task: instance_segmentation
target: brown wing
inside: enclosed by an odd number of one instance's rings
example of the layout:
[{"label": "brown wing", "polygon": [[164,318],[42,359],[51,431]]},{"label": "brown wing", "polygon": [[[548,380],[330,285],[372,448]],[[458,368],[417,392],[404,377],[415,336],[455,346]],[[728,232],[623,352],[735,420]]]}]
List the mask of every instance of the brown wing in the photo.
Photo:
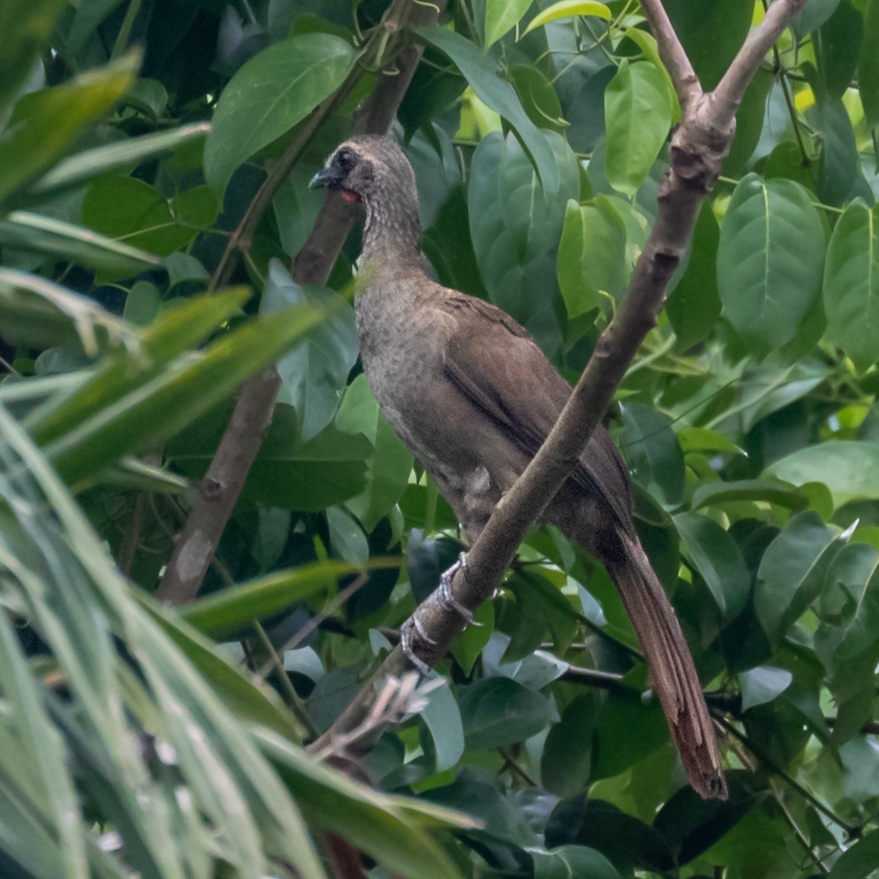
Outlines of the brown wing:
[{"label": "brown wing", "polygon": [[[451,381],[496,423],[512,441],[531,457],[535,454],[551,430],[571,393],[571,387],[552,365],[524,328],[502,310],[482,300],[452,292],[443,301],[450,312],[460,314],[461,318],[448,346],[445,370]],[[632,520],[632,494],[628,474],[616,448],[602,425],[593,434],[571,479],[586,493],[603,498],[621,525],[630,531]]]}]

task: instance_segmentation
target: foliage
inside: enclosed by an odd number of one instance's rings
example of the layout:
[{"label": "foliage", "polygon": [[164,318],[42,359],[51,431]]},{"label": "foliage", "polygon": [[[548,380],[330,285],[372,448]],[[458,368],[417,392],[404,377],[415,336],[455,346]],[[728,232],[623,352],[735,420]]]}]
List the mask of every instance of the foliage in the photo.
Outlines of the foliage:
[{"label": "foliage", "polygon": [[[287,268],[308,236],[322,201],[307,185],[387,66],[386,2],[138,0],[6,0],[0,9],[0,462],[0,869],[8,877],[345,875],[331,855],[337,835],[380,863],[370,875],[616,876],[665,874],[856,879],[877,866],[879,759],[875,670],[879,659],[879,348],[879,142],[879,0],[809,0],[753,82],[738,113],[736,139],[661,318],[621,387],[610,426],[634,474],[642,539],[676,607],[725,736],[731,800],[703,803],[685,785],[629,624],[604,571],[552,529],[532,530],[504,587],[439,667],[444,684],[404,706],[421,714],[383,733],[354,775],[371,780],[376,792],[307,755],[300,742],[331,726],[397,627],[461,550],[453,515],[381,416],[357,365],[350,292],[356,271],[357,235],[344,247],[325,288],[296,284]],[[636,3],[459,0],[415,37],[425,52],[394,123],[418,176],[425,250],[440,281],[497,302],[526,326],[566,376],[578,374],[621,297],[647,237],[679,107]],[[198,601],[178,611],[159,607],[146,594],[154,590],[230,415],[234,388],[280,356],[281,401]],[[666,0],[665,6],[705,88],[715,86],[763,7],[748,0]],[[259,204],[259,188],[293,146],[297,161],[257,224],[229,290],[213,291],[229,236]],[[125,852],[115,856],[99,828],[118,832]],[[455,838],[430,829],[458,825]]]}]

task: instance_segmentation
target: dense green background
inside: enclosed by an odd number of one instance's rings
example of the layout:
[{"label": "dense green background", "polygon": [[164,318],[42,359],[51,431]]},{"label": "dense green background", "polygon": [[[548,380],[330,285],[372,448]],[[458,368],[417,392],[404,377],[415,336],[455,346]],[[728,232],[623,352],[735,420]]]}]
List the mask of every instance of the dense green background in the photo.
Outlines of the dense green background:
[{"label": "dense green background", "polygon": [[[355,694],[361,677],[460,548],[452,514],[379,414],[358,364],[350,301],[359,242],[352,235],[324,288],[295,284],[289,270],[322,204],[306,184],[350,126],[401,43],[379,26],[387,0],[127,0],[4,0],[0,10],[0,600],[0,812],[0,874],[11,878],[348,876],[326,858],[336,834],[368,854],[367,876],[617,877],[651,875],[859,879],[879,866],[879,732],[875,673],[879,655],[879,193],[879,0],[809,0],[748,89],[722,179],[700,215],[688,264],[674,280],[666,309],[619,390],[609,425],[634,475],[641,537],[677,609],[724,736],[731,795],[728,803],[702,803],[685,784],[658,705],[642,695],[646,678],[631,628],[604,571],[557,532],[534,528],[501,592],[438,669],[445,679],[420,716],[383,735],[356,774],[384,793],[373,792],[306,755],[298,743],[328,726]],[[456,0],[437,24],[418,31],[425,53],[392,127],[417,170],[425,251],[440,281],[496,302],[525,324],[558,367],[573,380],[623,293],[650,226],[678,103],[637,3]],[[281,355],[282,399],[198,603],[174,612],[150,600],[244,380]],[[665,5],[706,89],[715,86],[763,7],[748,0],[666,0]],[[273,167],[312,119],[315,132],[255,230],[228,289],[206,296],[226,244]],[[465,811],[484,826],[445,833],[427,830],[457,820],[439,806]],[[125,844],[123,860],[97,846],[100,830],[118,830]],[[339,597],[369,558],[371,571]]]}]

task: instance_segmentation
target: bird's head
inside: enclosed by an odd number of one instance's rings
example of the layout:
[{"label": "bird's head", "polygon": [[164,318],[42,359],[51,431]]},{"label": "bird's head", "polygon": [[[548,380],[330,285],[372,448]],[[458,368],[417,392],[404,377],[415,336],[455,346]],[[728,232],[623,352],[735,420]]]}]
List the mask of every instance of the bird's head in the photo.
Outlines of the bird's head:
[{"label": "bird's head", "polygon": [[323,169],[314,176],[310,184],[310,188],[321,187],[339,192],[348,202],[369,202],[382,191],[409,189],[414,195],[415,189],[414,174],[410,164],[396,142],[386,137],[366,135],[351,137],[341,144],[328,158]]}]

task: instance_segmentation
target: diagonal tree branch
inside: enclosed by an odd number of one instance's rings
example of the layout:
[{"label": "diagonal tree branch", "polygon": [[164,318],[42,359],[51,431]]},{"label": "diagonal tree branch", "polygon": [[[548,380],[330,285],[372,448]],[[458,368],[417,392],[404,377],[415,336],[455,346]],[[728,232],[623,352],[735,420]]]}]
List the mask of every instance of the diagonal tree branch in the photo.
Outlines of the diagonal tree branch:
[{"label": "diagonal tree branch", "polygon": [[[198,592],[271,421],[281,381],[276,369],[272,366],[243,384],[230,424],[202,482],[195,503],[154,596],[160,601],[176,605],[192,600]],[[418,44],[407,44],[409,29],[436,21],[447,0],[428,4],[394,0],[382,22],[376,43],[389,36],[393,61],[354,120],[360,133],[386,133],[419,62],[422,50]],[[226,282],[242,250],[247,250],[253,233],[283,179],[288,174],[319,127],[350,92],[357,80],[350,78],[315,113],[256,196],[231,239],[218,268],[212,288]],[[298,283],[325,283],[357,215],[341,198],[328,196],[309,238],[295,261],[293,276]]]},{"label": "diagonal tree branch", "polygon": [[[737,101],[763,61],[759,49],[768,50],[806,0],[775,0],[774,13],[763,21],[734,60],[723,94],[695,92],[699,82],[690,80],[691,65],[681,60],[683,51],[658,0],[644,0],[643,5],[660,29],[655,33],[664,58],[673,58],[676,88],[686,96],[682,122],[672,137],[671,165],[659,190],[657,216],[646,245],[636,265],[626,298],[603,335],[553,430],[521,477],[496,507],[488,523],[468,553],[468,565],[456,571],[451,590],[457,602],[473,611],[493,594],[526,531],[549,503],[576,465],[589,437],[602,419],[614,393],[647,333],[655,326],[669,280],[685,254],[702,200],[715,184],[732,140]],[[410,644],[419,659],[430,666],[444,656],[463,627],[462,617],[435,593],[420,605],[405,624]],[[399,647],[392,651],[336,723],[314,745],[315,750],[330,746],[335,736],[360,724],[383,678],[388,674],[399,675],[412,665]]]},{"label": "diagonal tree branch", "polygon": [[656,40],[660,56],[671,77],[676,90],[683,114],[703,94],[701,84],[664,8],[659,0],[642,0],[641,6]]}]

